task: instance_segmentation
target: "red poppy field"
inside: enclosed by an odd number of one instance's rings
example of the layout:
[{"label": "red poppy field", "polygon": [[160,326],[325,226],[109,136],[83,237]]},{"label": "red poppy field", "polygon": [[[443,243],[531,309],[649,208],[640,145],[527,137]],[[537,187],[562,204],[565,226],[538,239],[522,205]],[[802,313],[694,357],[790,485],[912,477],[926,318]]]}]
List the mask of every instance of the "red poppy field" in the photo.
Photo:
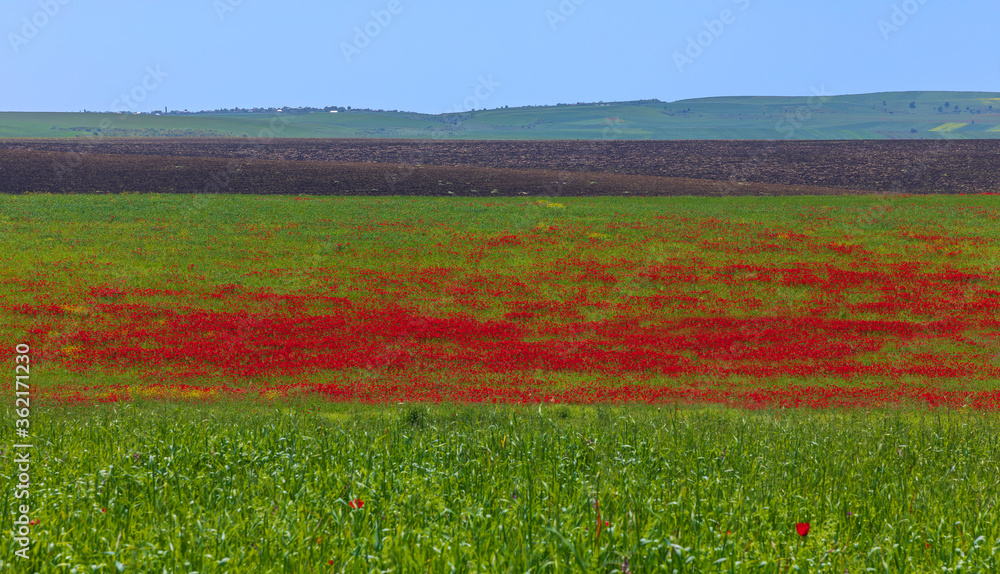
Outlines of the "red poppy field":
[{"label": "red poppy field", "polygon": [[[52,196],[30,196],[28,205],[8,208],[13,237],[31,228],[36,250],[51,246],[51,256],[28,276],[11,268],[2,307],[11,338],[31,342],[36,363],[53,374],[38,401],[127,401],[134,397],[317,396],[325,400],[373,403],[430,402],[722,404],[741,408],[914,406],[995,409],[1000,405],[997,311],[1000,307],[995,199],[980,196],[809,199],[782,203],[777,199],[621,200],[603,199],[435,201],[310,198],[167,200],[133,196],[73,199],[92,208],[80,221],[20,217],[59,203]],[[174,217],[141,216],[172,201]],[[198,212],[219,219],[193,221]],[[250,215],[235,221],[237,208]]]},{"label": "red poppy field", "polygon": [[[623,197],[498,198],[27,194],[0,197],[4,244],[0,314],[8,366],[30,357],[31,430],[25,437],[6,424],[5,442],[32,440],[30,512],[18,511],[19,466],[8,451],[3,458],[10,530],[24,523],[37,570],[326,572],[359,571],[718,571],[744,572],[987,571],[998,566],[996,411],[1000,408],[1000,205],[995,196]],[[9,570],[20,543],[11,540],[0,564]]]}]

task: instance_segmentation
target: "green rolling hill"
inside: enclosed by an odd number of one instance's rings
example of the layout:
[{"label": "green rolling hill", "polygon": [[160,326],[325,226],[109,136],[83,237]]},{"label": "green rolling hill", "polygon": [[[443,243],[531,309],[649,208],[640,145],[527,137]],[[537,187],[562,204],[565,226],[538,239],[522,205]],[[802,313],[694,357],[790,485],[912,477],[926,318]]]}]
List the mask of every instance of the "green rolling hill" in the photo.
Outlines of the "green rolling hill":
[{"label": "green rolling hill", "polygon": [[0,138],[33,137],[153,137],[176,136],[233,137],[304,137],[333,138],[356,137],[481,139],[770,139],[971,139],[1000,138],[1000,92],[896,92],[818,97],[739,96],[702,98],[665,102],[654,100],[508,108],[433,115],[408,112],[357,110],[335,113],[300,113],[290,110],[250,113],[205,113],[174,115],[122,114],[110,113],[0,112]]}]

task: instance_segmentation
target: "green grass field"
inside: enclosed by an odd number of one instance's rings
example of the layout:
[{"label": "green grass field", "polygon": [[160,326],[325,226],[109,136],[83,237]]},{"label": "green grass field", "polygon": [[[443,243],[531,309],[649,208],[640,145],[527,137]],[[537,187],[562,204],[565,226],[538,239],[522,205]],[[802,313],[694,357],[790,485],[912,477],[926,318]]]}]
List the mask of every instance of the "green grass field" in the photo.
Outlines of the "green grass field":
[{"label": "green grass field", "polygon": [[[998,502],[996,416],[969,413],[741,411],[624,407],[358,407],[323,404],[178,406],[140,402],[122,407],[35,411],[32,504],[35,519],[32,570],[15,561],[10,541],[2,561],[6,572],[621,572],[626,558],[631,572],[991,572],[1000,567],[1000,524],[995,520]],[[14,517],[13,500],[5,497],[4,517]],[[797,523],[810,523],[808,536],[798,536]],[[11,443],[10,425],[4,425],[4,443]],[[14,475],[9,457],[2,475]]]},{"label": "green grass field", "polygon": [[[995,572],[1000,566],[997,315],[1000,205],[994,196],[846,196],[707,198],[469,198],[99,195],[0,196],[0,330],[8,371],[0,463],[4,532],[27,518],[29,561],[17,557],[20,544],[11,535],[0,550],[0,572],[23,572]],[[642,325],[695,317],[758,321],[752,329],[702,328],[695,343],[675,350],[692,370],[674,375],[651,372],[622,354]],[[360,341],[339,368],[284,373],[281,365],[328,355],[309,341],[335,346]],[[30,415],[13,409],[17,344],[31,344]],[[605,399],[509,401],[512,391],[559,397],[578,387],[603,389]],[[879,331],[792,334],[807,319],[827,325],[883,325]],[[579,325],[574,347],[553,355],[543,339],[567,325]],[[511,303],[547,304],[579,315],[511,314]],[[683,389],[695,394],[669,403],[639,400],[653,389]],[[496,325],[525,330],[504,339],[461,338]],[[869,391],[834,403],[822,397],[836,389]],[[792,361],[766,354],[771,345],[806,357]],[[922,325],[900,336],[884,325]],[[773,271],[801,266],[818,277]],[[325,340],[306,328],[322,319]],[[19,459],[29,451],[27,488]],[[31,423],[26,437],[15,434],[23,417]],[[391,334],[402,324],[421,335]],[[774,375],[775,364],[801,370]],[[440,327],[461,314],[452,332]],[[655,345],[681,344],[665,335]]]},{"label": "green grass field", "polygon": [[[0,137],[77,137],[98,134],[105,137],[184,136],[228,137],[261,136],[332,138],[353,137],[486,139],[824,139],[835,140],[864,139],[973,138],[1000,138],[1000,94],[985,92],[936,92],[891,92],[851,95],[820,95],[805,97],[717,97],[664,102],[653,100],[599,104],[520,107],[441,114],[426,114],[400,111],[290,114],[264,113],[177,115],[136,115],[105,113],[48,113],[0,112]],[[936,129],[946,124],[964,124],[952,129]]]}]

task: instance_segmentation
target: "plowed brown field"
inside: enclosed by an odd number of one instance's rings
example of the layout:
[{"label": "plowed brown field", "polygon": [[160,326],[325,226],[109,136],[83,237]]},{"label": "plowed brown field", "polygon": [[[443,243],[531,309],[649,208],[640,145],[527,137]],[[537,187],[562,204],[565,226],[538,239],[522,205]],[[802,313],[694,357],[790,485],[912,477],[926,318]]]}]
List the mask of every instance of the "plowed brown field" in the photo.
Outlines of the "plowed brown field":
[{"label": "plowed brown field", "polygon": [[74,140],[38,139],[0,140],[0,192],[203,192],[356,195],[488,195],[763,195],[869,193],[975,193],[1000,191],[1000,140],[876,141],[660,141],[500,141],[238,138],[233,139],[183,138],[118,139],[93,137]]}]

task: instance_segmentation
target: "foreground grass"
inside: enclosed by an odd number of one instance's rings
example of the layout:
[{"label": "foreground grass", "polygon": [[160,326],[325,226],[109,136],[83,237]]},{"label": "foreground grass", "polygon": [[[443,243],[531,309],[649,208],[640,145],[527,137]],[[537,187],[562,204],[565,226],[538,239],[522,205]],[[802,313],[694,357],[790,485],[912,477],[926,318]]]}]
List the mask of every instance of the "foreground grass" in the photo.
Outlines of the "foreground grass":
[{"label": "foreground grass", "polygon": [[[997,571],[1000,525],[995,519],[998,491],[996,414],[915,411],[857,412],[682,410],[633,407],[360,406],[311,403],[281,406],[240,403],[193,406],[136,402],[122,406],[32,411],[30,518],[40,522],[31,528],[30,568],[13,554],[17,547],[8,536],[0,557],[3,571],[26,572],[492,572],[621,571],[626,557],[631,572],[859,572]],[[11,531],[17,468],[8,450],[2,460],[3,531]],[[5,444],[15,443],[11,425],[2,425]],[[795,523],[810,522],[810,534],[800,538]]]}]

